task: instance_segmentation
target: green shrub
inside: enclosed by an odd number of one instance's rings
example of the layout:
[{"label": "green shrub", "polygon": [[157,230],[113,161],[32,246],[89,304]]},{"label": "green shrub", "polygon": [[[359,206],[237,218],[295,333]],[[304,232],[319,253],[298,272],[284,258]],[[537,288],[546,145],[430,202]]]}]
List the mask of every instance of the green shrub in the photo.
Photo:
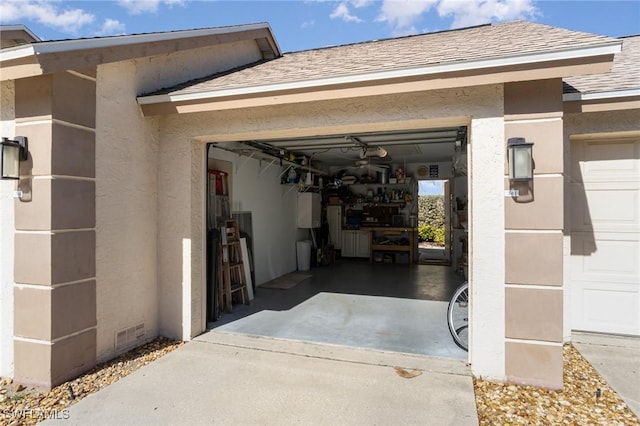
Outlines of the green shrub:
[{"label": "green shrub", "polygon": [[444,196],[440,195],[421,195],[418,199],[418,217],[419,225],[429,225],[437,228],[446,226],[445,225]]},{"label": "green shrub", "polygon": [[419,241],[423,242],[424,241],[430,241],[430,242],[434,240],[434,228],[428,225],[419,225],[418,229],[418,233]]},{"label": "green shrub", "polygon": [[434,234],[434,243],[435,243],[440,246],[445,246],[446,231],[444,227],[439,227],[441,228],[436,228]]},{"label": "green shrub", "polygon": [[440,246],[445,246],[445,233],[446,235],[445,227],[434,227],[427,225],[419,225],[418,228],[418,237],[420,242],[433,242]]}]

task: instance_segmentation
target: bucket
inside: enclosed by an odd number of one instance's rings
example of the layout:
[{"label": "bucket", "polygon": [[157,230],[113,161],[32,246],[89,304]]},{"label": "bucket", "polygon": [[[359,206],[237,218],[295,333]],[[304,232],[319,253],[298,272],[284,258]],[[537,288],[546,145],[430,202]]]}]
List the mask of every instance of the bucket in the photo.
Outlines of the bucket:
[{"label": "bucket", "polygon": [[301,241],[297,241],[296,245],[297,251],[297,259],[298,271],[309,271],[310,269],[311,252],[312,242],[309,240],[303,240]]}]

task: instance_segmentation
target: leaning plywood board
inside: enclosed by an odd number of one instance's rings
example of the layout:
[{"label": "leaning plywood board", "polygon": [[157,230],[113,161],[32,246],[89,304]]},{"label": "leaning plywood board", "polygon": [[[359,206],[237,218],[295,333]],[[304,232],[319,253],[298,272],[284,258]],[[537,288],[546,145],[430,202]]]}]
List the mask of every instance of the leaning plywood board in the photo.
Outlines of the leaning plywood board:
[{"label": "leaning plywood board", "polygon": [[249,300],[253,300],[254,298],[253,289],[250,266],[248,250],[247,245],[246,238],[240,238],[241,246],[241,250],[244,268],[245,279]]}]

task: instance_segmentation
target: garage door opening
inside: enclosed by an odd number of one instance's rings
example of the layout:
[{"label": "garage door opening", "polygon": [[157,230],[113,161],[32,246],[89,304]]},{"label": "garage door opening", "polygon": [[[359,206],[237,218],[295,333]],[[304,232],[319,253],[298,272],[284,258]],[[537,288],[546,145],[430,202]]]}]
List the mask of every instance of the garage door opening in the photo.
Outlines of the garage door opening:
[{"label": "garage door opening", "polygon": [[[250,213],[253,251],[251,261],[253,299],[247,306],[235,299],[231,313],[219,308],[218,314],[207,316],[209,328],[222,332],[241,333],[411,353],[467,359],[467,354],[455,345],[449,334],[446,321],[447,303],[456,288],[465,280],[466,262],[466,130],[465,126],[400,132],[370,133],[262,141],[224,142],[210,145],[208,161],[210,174],[228,173],[230,217]],[[441,184],[447,212],[445,246],[446,262],[421,265],[418,230],[419,204],[419,181],[425,180],[425,173]],[[310,226],[300,225],[300,213],[308,210],[299,203],[302,198],[319,198],[318,224]],[[208,303],[214,303],[218,262],[213,260],[215,249],[210,249]],[[301,270],[296,250],[297,242],[311,240],[309,270]],[[222,222],[214,217],[209,223],[211,233]]]}]

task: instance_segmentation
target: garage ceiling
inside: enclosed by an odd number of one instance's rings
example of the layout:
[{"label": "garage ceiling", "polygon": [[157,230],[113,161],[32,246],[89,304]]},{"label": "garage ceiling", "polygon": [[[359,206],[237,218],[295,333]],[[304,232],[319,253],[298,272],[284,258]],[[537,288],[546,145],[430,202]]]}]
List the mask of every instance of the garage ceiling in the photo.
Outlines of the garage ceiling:
[{"label": "garage ceiling", "polygon": [[292,153],[298,156],[305,156],[311,158],[311,166],[318,167],[320,163],[327,166],[345,167],[354,165],[356,161],[362,159],[365,149],[382,147],[387,152],[387,156],[383,158],[372,157],[376,163],[411,163],[442,162],[451,161],[454,156],[456,142],[466,143],[467,126],[405,131],[364,133],[272,140],[252,141],[218,144],[219,147],[244,155],[248,155],[252,152],[262,152],[279,158],[286,153]]}]

